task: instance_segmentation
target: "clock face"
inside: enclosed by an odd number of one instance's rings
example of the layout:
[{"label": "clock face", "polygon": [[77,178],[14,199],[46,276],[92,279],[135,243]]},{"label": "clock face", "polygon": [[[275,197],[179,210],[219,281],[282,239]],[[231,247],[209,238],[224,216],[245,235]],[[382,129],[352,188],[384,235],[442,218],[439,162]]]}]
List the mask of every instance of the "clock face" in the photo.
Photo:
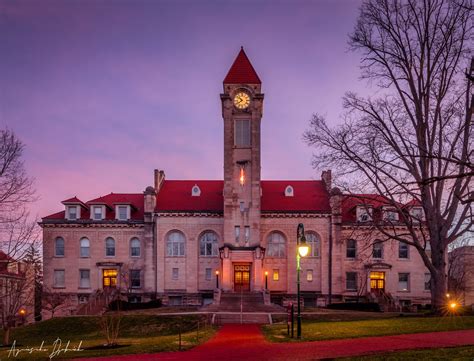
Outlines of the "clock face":
[{"label": "clock face", "polygon": [[245,109],[249,106],[250,102],[250,98],[248,94],[243,92],[240,92],[235,95],[233,102],[236,108],[241,109]]}]

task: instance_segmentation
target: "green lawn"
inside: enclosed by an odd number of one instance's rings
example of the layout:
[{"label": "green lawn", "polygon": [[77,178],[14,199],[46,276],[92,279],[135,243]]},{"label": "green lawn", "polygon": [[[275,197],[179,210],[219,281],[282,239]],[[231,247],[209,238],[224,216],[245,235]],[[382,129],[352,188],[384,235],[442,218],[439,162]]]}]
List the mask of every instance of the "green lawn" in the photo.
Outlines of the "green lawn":
[{"label": "green lawn", "polygon": [[[303,320],[302,327],[302,341],[324,340],[389,335],[412,333],[429,332],[470,329],[474,328],[474,316],[452,316],[450,317],[401,317],[385,319],[379,319],[352,321],[333,322],[313,320]],[[265,326],[263,330],[268,340],[275,342],[280,342],[297,341],[296,338],[292,339],[287,336],[287,327],[286,323]],[[295,325],[295,335],[296,333],[296,323]]]},{"label": "green lawn", "polygon": [[[113,349],[88,350],[89,348],[100,346],[105,343],[105,339],[100,330],[99,317],[76,317],[56,318],[31,325],[12,330],[11,341],[16,340],[16,349],[32,347],[38,348],[43,340],[48,352],[35,351],[31,354],[22,351],[15,360],[47,360],[53,348],[53,343],[57,338],[61,339],[63,348],[67,341],[71,342],[70,347],[77,346],[82,340],[82,348],[86,351],[61,353],[56,359],[124,354],[159,352],[166,351],[175,351],[179,349],[178,335],[181,328],[182,336],[182,350],[188,349],[207,340],[215,333],[215,329],[208,325],[207,317],[199,315],[173,316],[126,315],[122,318],[118,342],[121,347]],[[0,360],[7,359],[10,347],[2,347],[0,351]],[[199,320],[199,335],[196,329]],[[0,337],[3,337],[2,331]]]},{"label": "green lawn", "polygon": [[441,348],[436,349],[418,350],[414,350],[398,352],[392,352],[384,354],[365,356],[360,357],[340,358],[336,359],[339,361],[351,360],[352,361],[411,361],[409,360],[418,361],[439,361],[443,360],[458,361],[472,361],[474,358],[474,346],[469,346],[465,347]]}]

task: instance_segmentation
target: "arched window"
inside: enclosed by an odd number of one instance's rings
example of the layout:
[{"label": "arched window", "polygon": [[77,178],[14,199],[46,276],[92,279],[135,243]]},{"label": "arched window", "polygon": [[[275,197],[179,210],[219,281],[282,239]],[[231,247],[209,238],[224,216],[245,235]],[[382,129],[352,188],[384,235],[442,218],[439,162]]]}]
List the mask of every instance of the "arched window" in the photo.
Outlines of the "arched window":
[{"label": "arched window", "polygon": [[89,239],[84,237],[80,241],[80,257],[90,257],[90,243]]},{"label": "arched window", "polygon": [[62,237],[58,237],[55,241],[55,256],[58,257],[64,257],[65,255],[65,242],[63,238]]},{"label": "arched window", "polygon": [[218,239],[217,234],[211,231],[206,231],[208,232],[203,233],[200,238],[200,255],[203,256],[217,256],[218,254]]},{"label": "arched window", "polygon": [[113,238],[109,237],[106,240],[106,256],[115,256],[115,241]]},{"label": "arched window", "polygon": [[131,257],[140,257],[141,253],[141,249],[140,240],[137,238],[132,238],[130,242],[130,253]]},{"label": "arched window", "polygon": [[320,255],[320,237],[315,233],[311,232],[307,232],[305,235],[306,240],[310,248],[310,252],[309,256],[312,257],[319,257]]},{"label": "arched window", "polygon": [[282,233],[277,232],[273,232],[271,233],[270,233],[267,239],[268,241],[267,256],[270,257],[278,258],[282,258],[286,257],[286,242],[285,238]]},{"label": "arched window", "polygon": [[348,239],[346,245],[346,257],[349,258],[355,258],[356,256],[356,241],[353,239]]},{"label": "arched window", "polygon": [[372,257],[378,259],[382,259],[383,257],[383,243],[382,241],[377,239],[378,240],[375,240],[373,244]]},{"label": "arched window", "polygon": [[185,239],[184,234],[178,231],[173,231],[168,234],[167,239],[167,256],[184,256],[185,254]]}]

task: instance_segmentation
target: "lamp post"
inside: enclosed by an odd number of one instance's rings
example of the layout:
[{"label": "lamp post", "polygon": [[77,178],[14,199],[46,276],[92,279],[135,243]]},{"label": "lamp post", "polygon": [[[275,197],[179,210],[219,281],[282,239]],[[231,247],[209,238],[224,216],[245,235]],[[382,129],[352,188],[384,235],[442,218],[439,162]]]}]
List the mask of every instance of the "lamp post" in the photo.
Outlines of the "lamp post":
[{"label": "lamp post", "polygon": [[217,270],[215,271],[216,279],[216,288],[219,289],[219,271]]},{"label": "lamp post", "polygon": [[268,271],[265,271],[265,290],[268,290]]},{"label": "lamp post", "polygon": [[297,228],[297,252],[296,256],[297,264],[297,319],[297,338],[300,339],[301,337],[301,315],[300,294],[300,257],[304,257],[308,254],[309,250],[309,246],[307,245],[306,240],[304,234],[304,224],[300,223]]}]

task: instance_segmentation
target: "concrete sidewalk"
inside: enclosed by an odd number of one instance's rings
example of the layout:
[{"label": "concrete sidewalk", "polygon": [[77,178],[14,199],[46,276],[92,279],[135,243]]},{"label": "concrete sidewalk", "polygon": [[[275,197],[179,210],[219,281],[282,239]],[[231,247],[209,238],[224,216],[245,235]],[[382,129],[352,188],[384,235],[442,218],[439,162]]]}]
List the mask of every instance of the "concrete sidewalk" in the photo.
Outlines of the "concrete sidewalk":
[{"label": "concrete sidewalk", "polygon": [[468,330],[412,334],[323,341],[292,343],[271,343],[265,340],[258,325],[224,325],[211,340],[191,350],[183,352],[171,352],[152,354],[141,354],[81,359],[91,361],[95,360],[140,361],[171,360],[176,361],[203,360],[221,360],[225,361],[238,360],[270,360],[274,361],[287,360],[296,361],[355,356],[374,353],[379,353],[411,349],[434,348],[474,345],[474,329]]}]

